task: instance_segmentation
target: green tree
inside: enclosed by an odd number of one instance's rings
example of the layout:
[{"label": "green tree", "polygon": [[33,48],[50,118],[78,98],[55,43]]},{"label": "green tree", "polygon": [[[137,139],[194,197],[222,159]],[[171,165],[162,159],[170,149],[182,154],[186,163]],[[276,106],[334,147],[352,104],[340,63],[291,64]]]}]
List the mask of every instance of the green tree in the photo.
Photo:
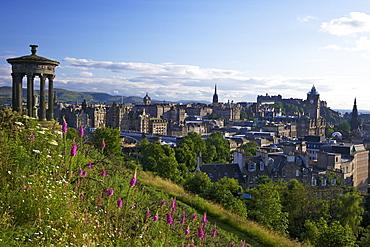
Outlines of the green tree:
[{"label": "green tree", "polygon": [[183,187],[184,187],[184,189],[190,192],[195,194],[199,194],[204,193],[205,190],[212,184],[211,180],[207,174],[205,173],[199,172],[195,172],[185,179]]},{"label": "green tree", "polygon": [[328,138],[330,138],[335,131],[334,130],[334,129],[329,126],[326,126],[325,129],[325,136]]},{"label": "green tree", "polygon": [[242,145],[241,148],[243,151],[244,149],[244,154],[247,156],[254,156],[256,155],[257,147],[258,149],[258,144],[255,142],[251,141],[247,143]]},{"label": "green tree", "polygon": [[240,193],[242,192],[242,188],[239,184],[239,183],[236,179],[227,177],[223,177],[217,182],[222,185],[234,195],[236,196]]},{"label": "green tree", "polygon": [[288,221],[289,219],[288,231],[291,237],[295,239],[300,237],[305,230],[305,222],[308,220],[314,220],[321,217],[321,204],[322,200],[318,198],[312,186],[301,183],[295,179],[291,179],[283,188],[282,199],[283,211],[288,213]]},{"label": "green tree", "polygon": [[366,228],[367,227],[370,225],[370,194],[366,194],[364,197],[364,201],[363,205],[364,211],[362,223],[362,227]]},{"label": "green tree", "polygon": [[338,196],[338,203],[336,209],[333,211],[336,213],[335,218],[344,226],[348,226],[351,230],[354,235],[357,236],[359,232],[362,219],[362,216],[365,208],[361,207],[362,198],[358,190],[352,190],[349,192]]},{"label": "green tree", "polygon": [[248,216],[247,215],[246,207],[242,201],[239,197],[235,197],[227,187],[217,182],[213,183],[209,186],[207,188],[200,196],[204,198],[205,199],[210,200],[223,206],[224,208],[244,217]]},{"label": "green tree", "polygon": [[181,178],[180,173],[178,169],[178,163],[176,159],[174,150],[167,145],[162,145],[158,142],[154,143],[150,143],[145,139],[138,145],[141,149],[141,153],[142,157],[141,162],[144,170],[152,171],[153,172],[161,177],[170,179],[176,182],[181,182]]},{"label": "green tree", "polygon": [[122,155],[122,149],[120,143],[121,139],[120,136],[120,132],[118,128],[101,127],[96,129],[92,137],[92,141],[94,145],[96,148],[101,149],[102,147],[102,142],[104,141],[106,145],[107,146],[103,149],[103,153],[117,156]]},{"label": "green tree", "polygon": [[177,162],[179,163],[183,163],[187,167],[188,171],[192,171],[196,168],[198,155],[201,154],[205,153],[206,147],[206,143],[199,134],[195,133],[196,132],[191,132],[185,137],[183,139],[180,145],[175,149]]},{"label": "green tree", "polygon": [[358,243],[360,247],[370,247],[370,227],[368,226],[364,231],[362,234],[362,235],[359,242]]},{"label": "green tree", "polygon": [[283,212],[283,207],[281,203],[281,188],[278,184],[272,183],[267,183],[263,184],[260,184],[257,188],[249,189],[248,192],[251,196],[251,198],[248,202],[249,217],[252,219],[265,226],[269,229],[277,231],[283,234],[287,234],[288,222],[288,216],[286,212]]},{"label": "green tree", "polygon": [[343,120],[345,121],[340,124],[334,125],[334,130],[339,132],[342,133],[342,134],[344,138],[348,138],[350,131],[350,125],[347,121]]},{"label": "green tree", "polygon": [[272,180],[269,176],[265,175],[258,175],[257,178],[257,184],[258,184],[261,185],[259,184],[271,183],[272,181]]},{"label": "green tree", "polygon": [[336,221],[329,223],[323,218],[320,218],[320,220],[316,222],[311,221],[307,221],[305,225],[307,231],[303,235],[304,242],[314,246],[327,247],[340,247],[355,246],[356,239],[351,230],[348,226],[341,226],[340,222]]},{"label": "green tree", "polygon": [[[224,137],[223,139],[223,134],[220,132],[215,132],[210,135],[210,137],[206,139],[206,142],[207,152],[210,152],[211,155],[207,154],[206,157],[210,160],[206,160],[210,163],[212,162],[217,163],[223,163],[227,162],[230,158],[230,146],[228,142]],[[214,156],[214,150],[212,150],[213,146],[216,152],[216,156]]]}]

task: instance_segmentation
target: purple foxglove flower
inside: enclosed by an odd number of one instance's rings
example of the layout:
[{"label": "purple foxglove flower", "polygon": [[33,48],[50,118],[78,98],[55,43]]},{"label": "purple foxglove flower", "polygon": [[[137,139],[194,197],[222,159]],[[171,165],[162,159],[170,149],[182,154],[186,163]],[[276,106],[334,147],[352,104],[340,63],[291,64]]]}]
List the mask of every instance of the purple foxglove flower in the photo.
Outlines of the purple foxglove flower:
[{"label": "purple foxglove flower", "polygon": [[231,243],[230,247],[235,247],[237,245],[234,243],[235,242]]},{"label": "purple foxglove flower", "polygon": [[204,223],[204,226],[208,225],[207,224],[207,220],[208,222],[207,217],[205,212],[204,214],[202,222]]},{"label": "purple foxglove flower", "polygon": [[162,206],[166,204],[166,200],[162,200],[160,204],[160,206]]},{"label": "purple foxglove flower", "polygon": [[85,177],[87,176],[87,171],[85,169],[82,173],[82,176]]},{"label": "purple foxglove flower", "polygon": [[73,157],[76,156],[77,149],[77,145],[74,143],[71,149],[70,155]]},{"label": "purple foxglove flower", "polygon": [[176,200],[174,199],[172,199],[171,208],[174,213],[176,210]]},{"label": "purple foxglove flower", "polygon": [[185,223],[185,221],[186,217],[185,212],[181,219],[181,224],[184,225]]},{"label": "purple foxglove flower", "polygon": [[112,196],[114,194],[114,190],[112,189],[110,190],[106,190],[106,194],[109,196]]},{"label": "purple foxglove flower", "polygon": [[190,229],[188,227],[188,229],[184,231],[184,233],[187,237],[190,233]]},{"label": "purple foxglove flower", "polygon": [[106,171],[104,168],[101,173],[102,178],[103,177],[107,176]]},{"label": "purple foxglove flower", "polygon": [[83,200],[84,196],[84,193],[80,194],[80,200]]},{"label": "purple foxglove flower", "polygon": [[246,247],[245,242],[243,240],[241,243],[241,247]]},{"label": "purple foxglove flower", "polygon": [[134,174],[134,175],[130,181],[130,188],[134,187],[136,184],[136,170]]},{"label": "purple foxglove flower", "polygon": [[103,148],[106,147],[106,144],[104,140],[103,140],[101,145]]},{"label": "purple foxglove flower", "polygon": [[197,214],[195,214],[192,216],[192,220],[196,219],[197,218]]},{"label": "purple foxglove flower", "polygon": [[156,215],[153,217],[153,221],[155,222],[158,221],[159,217],[160,216]]},{"label": "purple foxglove flower", "polygon": [[216,237],[217,233],[217,230],[215,226],[211,237],[213,238]]},{"label": "purple foxglove flower", "polygon": [[173,220],[171,212],[169,211],[167,215],[167,219],[166,223],[168,224],[172,224],[173,222]]},{"label": "purple foxglove flower", "polygon": [[92,162],[90,160],[87,166],[88,169],[92,169]]},{"label": "purple foxglove flower", "polygon": [[35,136],[33,135],[31,135],[29,136],[28,137],[29,140],[34,140],[35,138]]},{"label": "purple foxglove flower", "polygon": [[78,171],[80,176],[82,176],[83,171],[81,169]]},{"label": "purple foxglove flower", "polygon": [[25,188],[26,191],[30,190],[30,186],[28,184]]},{"label": "purple foxglove flower", "polygon": [[200,226],[198,230],[198,238],[203,238],[204,236],[204,232],[202,226]]},{"label": "purple foxglove flower", "polygon": [[82,125],[80,125],[79,130],[79,135],[82,136],[84,135],[84,127],[83,129]]},{"label": "purple foxglove flower", "polygon": [[62,133],[66,134],[67,132],[67,123],[64,119],[64,121],[62,125]]},{"label": "purple foxglove flower", "polygon": [[117,202],[117,206],[118,208],[122,207],[123,203],[122,199],[118,199]]}]

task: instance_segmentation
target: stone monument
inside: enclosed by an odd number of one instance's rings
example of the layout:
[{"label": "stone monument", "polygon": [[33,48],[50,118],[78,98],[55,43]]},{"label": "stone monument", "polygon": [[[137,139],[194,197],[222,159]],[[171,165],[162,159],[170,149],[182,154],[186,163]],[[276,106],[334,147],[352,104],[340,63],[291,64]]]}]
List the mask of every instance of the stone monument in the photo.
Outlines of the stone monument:
[{"label": "stone monument", "polygon": [[[49,121],[54,119],[54,101],[53,82],[55,75],[55,67],[61,63],[36,55],[36,51],[37,45],[30,45],[31,49],[31,55],[7,59],[7,62],[12,65],[12,104],[13,110],[21,112],[23,111],[22,100],[22,80],[25,75],[27,78],[27,114],[31,117],[37,117],[38,115],[39,120],[43,120],[47,119]],[[40,90],[39,111],[37,114],[36,103],[36,97],[34,91],[34,79],[37,75],[40,79]],[[48,79],[48,110],[46,116],[46,79]]]}]

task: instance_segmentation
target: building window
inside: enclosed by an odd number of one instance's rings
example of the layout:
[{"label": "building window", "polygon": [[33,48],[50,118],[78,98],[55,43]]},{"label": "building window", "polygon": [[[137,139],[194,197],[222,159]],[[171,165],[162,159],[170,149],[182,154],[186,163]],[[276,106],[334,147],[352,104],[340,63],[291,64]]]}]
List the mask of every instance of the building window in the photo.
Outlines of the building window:
[{"label": "building window", "polygon": [[331,180],[331,185],[334,186],[336,185],[336,180],[337,179],[333,178]]},{"label": "building window", "polygon": [[296,172],[296,176],[297,178],[300,174],[300,172],[297,168]]},{"label": "building window", "polygon": [[321,181],[321,185],[324,186],[326,186],[326,179],[324,177]]},{"label": "building window", "polygon": [[263,171],[264,169],[264,163],[262,162],[260,162],[260,170]]},{"label": "building window", "polygon": [[318,185],[316,183],[316,178],[312,177],[311,185],[314,186]]},{"label": "building window", "polygon": [[255,171],[256,169],[256,163],[254,162],[250,162],[248,163],[249,167],[249,171]]}]

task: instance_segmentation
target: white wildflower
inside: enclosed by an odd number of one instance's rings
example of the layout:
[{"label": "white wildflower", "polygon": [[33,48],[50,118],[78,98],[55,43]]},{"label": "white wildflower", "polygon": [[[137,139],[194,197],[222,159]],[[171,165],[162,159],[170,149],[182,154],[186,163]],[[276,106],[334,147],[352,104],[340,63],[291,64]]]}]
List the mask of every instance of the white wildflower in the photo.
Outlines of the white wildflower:
[{"label": "white wildflower", "polygon": [[54,140],[50,142],[49,143],[49,144],[57,146],[59,144]]},{"label": "white wildflower", "polygon": [[33,152],[41,154],[40,153],[42,152],[39,150],[32,150]]},{"label": "white wildflower", "polygon": [[41,134],[45,134],[45,132],[43,131],[36,131]]},{"label": "white wildflower", "polygon": [[22,126],[25,125],[21,122],[16,122],[14,123],[20,126]]},{"label": "white wildflower", "polygon": [[13,172],[9,171],[8,170],[8,174],[11,174]]}]

